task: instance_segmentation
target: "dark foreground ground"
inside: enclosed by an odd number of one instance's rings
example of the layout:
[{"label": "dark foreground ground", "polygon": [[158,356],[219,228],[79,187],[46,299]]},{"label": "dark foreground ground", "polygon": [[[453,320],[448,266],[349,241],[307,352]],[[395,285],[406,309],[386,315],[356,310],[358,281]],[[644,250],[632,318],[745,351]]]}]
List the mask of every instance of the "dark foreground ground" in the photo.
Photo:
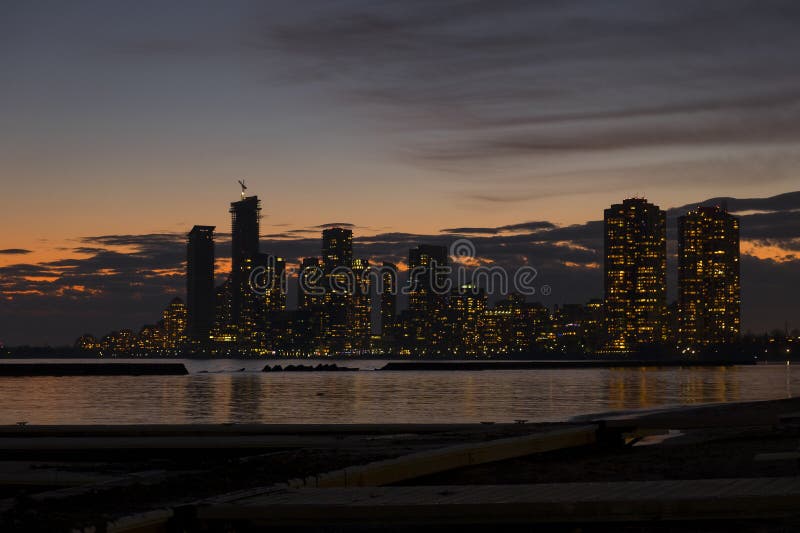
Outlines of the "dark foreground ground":
[{"label": "dark foreground ground", "polygon": [[[381,486],[423,491],[424,487],[439,486],[530,485],[557,483],[762,478],[800,479],[800,463],[795,455],[771,456],[766,454],[797,452],[800,439],[800,400],[790,400],[700,407],[624,417],[600,416],[565,424],[451,425],[295,426],[228,425],[219,426],[0,427],[0,531],[252,531],[265,529],[298,531],[410,530],[429,525],[431,518],[421,518],[417,524],[375,520],[363,523],[336,517],[336,507],[314,507],[314,490],[341,491],[343,487]],[[568,523],[537,522],[510,523],[488,517],[483,525],[443,521],[435,526],[442,531],[720,531],[800,531],[800,496],[795,512],[735,514],[704,519],[688,516],[659,520],[659,513],[628,517],[606,524],[586,515]],[[273,507],[270,494],[295,491],[304,507],[297,508],[298,520],[287,520],[284,515],[294,507]],[[268,506],[262,518],[252,508],[240,514],[247,497],[264,495]],[[577,444],[572,435],[592,434],[591,442]],[[466,445],[470,462],[484,464],[458,464]],[[485,452],[500,442],[511,442],[499,452]],[[487,513],[502,512],[502,507],[487,507]],[[346,475],[316,476],[337,471]]]}]

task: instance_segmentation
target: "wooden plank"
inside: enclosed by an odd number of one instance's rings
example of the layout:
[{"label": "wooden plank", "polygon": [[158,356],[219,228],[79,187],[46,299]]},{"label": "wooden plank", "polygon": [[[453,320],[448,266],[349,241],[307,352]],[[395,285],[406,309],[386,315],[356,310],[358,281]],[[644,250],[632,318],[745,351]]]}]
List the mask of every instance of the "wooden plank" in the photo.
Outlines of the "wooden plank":
[{"label": "wooden plank", "polygon": [[323,488],[328,487],[377,486],[386,485],[463,467],[499,461],[549,451],[592,444],[596,442],[598,426],[593,424],[571,428],[538,433],[528,435],[446,447],[406,455],[393,459],[375,462],[318,475],[306,481],[306,486]]}]

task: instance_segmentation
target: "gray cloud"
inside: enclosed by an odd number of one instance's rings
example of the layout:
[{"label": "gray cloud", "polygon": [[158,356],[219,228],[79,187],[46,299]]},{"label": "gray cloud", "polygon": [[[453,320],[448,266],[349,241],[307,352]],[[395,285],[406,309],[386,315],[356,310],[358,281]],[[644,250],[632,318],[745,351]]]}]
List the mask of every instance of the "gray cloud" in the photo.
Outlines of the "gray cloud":
[{"label": "gray cloud", "polygon": [[33,252],[31,250],[16,248],[12,248],[8,249],[0,249],[0,255],[25,255]]},{"label": "gray cloud", "polygon": [[[800,142],[800,97],[796,91],[800,78],[796,67],[800,38],[795,26],[800,17],[800,3],[781,0],[763,2],[713,0],[700,3],[620,0],[598,3],[593,1],[533,2],[516,1],[478,2],[459,0],[396,3],[367,0],[325,5],[296,21],[281,20],[267,25],[249,45],[287,55],[287,75],[329,84],[333,92],[352,105],[366,108],[371,116],[408,134],[397,144],[399,156],[436,169],[456,169],[465,174],[485,170],[486,165],[525,164],[532,180],[558,173],[586,174],[586,169],[564,155],[618,154],[601,163],[611,169],[629,165],[626,152],[675,147],[718,149],[725,146],[740,157],[743,149],[777,143],[792,146]],[[520,201],[537,195],[498,195],[491,191],[465,192],[469,198],[490,202]],[[542,159],[559,168],[537,168]],[[684,162],[698,166],[696,153]],[[706,168],[709,179],[724,179]],[[503,169],[492,168],[496,176],[505,174]]]},{"label": "gray cloud", "polygon": [[556,227],[553,223],[546,221],[534,221],[522,223],[495,227],[472,227],[448,228],[440,230],[442,233],[457,234],[497,234],[506,232],[523,231],[537,231],[547,229],[552,229]]}]

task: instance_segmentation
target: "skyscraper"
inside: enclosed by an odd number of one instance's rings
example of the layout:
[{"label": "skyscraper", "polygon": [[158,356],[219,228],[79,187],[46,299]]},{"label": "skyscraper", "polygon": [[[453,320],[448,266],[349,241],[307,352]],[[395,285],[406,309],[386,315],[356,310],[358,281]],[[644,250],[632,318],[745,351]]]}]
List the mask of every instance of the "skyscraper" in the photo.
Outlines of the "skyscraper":
[{"label": "skyscraper", "polygon": [[380,292],[381,335],[385,342],[396,334],[395,327],[395,319],[397,312],[397,266],[391,263],[384,262],[381,269],[380,278],[381,281]]},{"label": "skyscraper", "polygon": [[323,299],[321,295],[314,292],[322,284],[322,269],[319,258],[315,257],[310,257],[302,259],[297,282],[297,296],[298,308],[306,310],[314,307],[320,304]]},{"label": "skyscraper", "polygon": [[259,242],[260,202],[257,196],[250,196],[231,203],[232,229],[231,255],[232,261],[231,273],[232,287],[232,318],[237,325],[243,322],[241,314],[244,305],[243,301],[249,291],[249,279],[250,269],[255,266],[259,249]]},{"label": "skyscraper", "polygon": [[286,265],[285,258],[269,255],[265,267],[265,283],[267,284],[265,288],[265,304],[268,312],[281,311],[286,310]]},{"label": "skyscraper", "polygon": [[448,330],[447,319],[447,295],[450,288],[447,283],[449,276],[448,268],[449,260],[447,248],[443,246],[421,244],[409,251],[409,330],[407,334],[418,352],[441,353],[446,350],[445,343]]},{"label": "skyscraper", "polygon": [[322,256],[325,294],[323,300],[322,326],[324,345],[323,350],[329,353],[341,353],[348,348],[349,327],[352,314],[353,297],[352,274],[352,230],[338,227],[331,227],[322,231]]},{"label": "skyscraper", "polygon": [[718,206],[710,207],[699,207],[678,219],[678,252],[679,256],[678,275],[679,288],[678,341],[684,345],[700,345],[730,343],[739,336],[740,327],[739,220]]},{"label": "skyscraper", "polygon": [[487,306],[487,296],[485,291],[471,284],[466,284],[452,291],[448,303],[449,322],[451,330],[448,336],[450,351],[455,354],[468,355],[476,355],[485,352],[481,336],[481,322]]},{"label": "skyscraper", "polygon": [[615,204],[605,210],[604,222],[605,236],[605,255],[604,259],[606,327],[605,351],[629,352],[642,344],[662,342],[665,338],[666,282],[666,213],[643,198],[624,199],[623,204]]},{"label": "skyscraper", "polygon": [[366,352],[370,349],[371,329],[372,295],[373,291],[372,280],[369,274],[369,260],[355,258],[352,263],[353,280],[352,299],[352,304],[349,309],[349,336],[348,349],[358,352]]},{"label": "skyscraper", "polygon": [[187,243],[187,300],[189,336],[193,339],[200,342],[208,342],[211,329],[214,321],[215,305],[214,270],[215,255],[214,250],[214,226],[201,226],[195,225],[188,234]]},{"label": "skyscraper", "polygon": [[322,235],[322,256],[323,266],[326,274],[330,274],[335,268],[339,267],[350,268],[352,264],[352,230],[339,227],[331,227],[323,230]]}]

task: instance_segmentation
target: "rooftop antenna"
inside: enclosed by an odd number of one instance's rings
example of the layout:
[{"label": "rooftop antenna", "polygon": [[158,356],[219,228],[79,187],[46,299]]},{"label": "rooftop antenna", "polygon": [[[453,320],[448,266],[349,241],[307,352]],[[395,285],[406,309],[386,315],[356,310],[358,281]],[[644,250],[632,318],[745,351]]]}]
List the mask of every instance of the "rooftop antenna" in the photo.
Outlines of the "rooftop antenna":
[{"label": "rooftop antenna", "polygon": [[247,188],[246,184],[245,184],[244,180],[238,180],[238,182],[241,187],[241,197],[243,201],[245,198],[245,192]]}]

